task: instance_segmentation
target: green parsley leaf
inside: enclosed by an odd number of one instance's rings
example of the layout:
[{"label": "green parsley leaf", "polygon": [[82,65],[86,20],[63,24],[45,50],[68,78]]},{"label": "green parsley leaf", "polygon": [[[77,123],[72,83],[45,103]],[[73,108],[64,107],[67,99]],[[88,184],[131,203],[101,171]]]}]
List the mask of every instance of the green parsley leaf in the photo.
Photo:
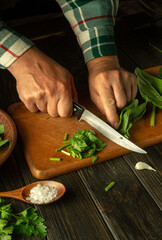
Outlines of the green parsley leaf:
[{"label": "green parsley leaf", "polygon": [[34,211],[37,211],[33,208],[29,208],[25,210],[18,214],[18,218],[15,226],[15,230],[18,235],[25,234],[23,235],[29,236],[29,237],[33,235],[43,237],[45,237],[47,233],[46,229],[47,227],[43,224],[44,220],[43,218],[39,217],[37,213]]},{"label": "green parsley leaf", "polygon": [[0,208],[0,218],[5,219],[9,218],[10,216],[11,218],[12,213],[11,204],[6,205],[2,206]]},{"label": "green parsley leaf", "polygon": [[0,240],[11,240],[13,238],[9,235],[2,234],[1,236],[0,234]]}]

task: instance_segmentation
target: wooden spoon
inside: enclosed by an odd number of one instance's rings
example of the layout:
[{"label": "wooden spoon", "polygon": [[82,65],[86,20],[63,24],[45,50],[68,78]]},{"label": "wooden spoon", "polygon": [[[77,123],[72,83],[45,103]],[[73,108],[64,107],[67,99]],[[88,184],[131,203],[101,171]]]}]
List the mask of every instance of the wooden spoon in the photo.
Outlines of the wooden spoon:
[{"label": "wooden spoon", "polygon": [[46,185],[50,187],[54,187],[57,191],[57,197],[52,200],[46,203],[40,203],[42,204],[36,203],[36,204],[41,205],[44,204],[48,204],[53,202],[59,199],[65,192],[65,190],[66,190],[64,185],[58,182],[54,181],[39,181],[32,183],[26,186],[15,190],[4,192],[0,192],[0,197],[7,198],[12,198],[20,200],[31,204],[35,204],[25,199],[28,197],[29,197],[30,191],[31,189],[39,184],[44,185]]}]

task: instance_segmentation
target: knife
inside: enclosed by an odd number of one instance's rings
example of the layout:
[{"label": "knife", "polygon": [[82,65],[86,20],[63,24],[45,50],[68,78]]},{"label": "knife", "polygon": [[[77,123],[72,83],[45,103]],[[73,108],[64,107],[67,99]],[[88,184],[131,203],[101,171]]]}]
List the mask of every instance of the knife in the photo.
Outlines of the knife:
[{"label": "knife", "polygon": [[123,147],[132,151],[144,154],[148,153],[136,145],[119,133],[106,123],[102,120],[86,109],[73,100],[73,112],[77,117],[77,118],[79,121],[84,120],[94,128],[96,129],[106,137],[117,144]]}]

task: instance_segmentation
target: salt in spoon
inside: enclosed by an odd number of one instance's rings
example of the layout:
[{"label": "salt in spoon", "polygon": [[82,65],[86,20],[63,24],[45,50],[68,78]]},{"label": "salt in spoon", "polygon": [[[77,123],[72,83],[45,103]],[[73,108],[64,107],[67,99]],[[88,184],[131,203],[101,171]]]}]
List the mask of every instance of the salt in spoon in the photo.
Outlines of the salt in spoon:
[{"label": "salt in spoon", "polygon": [[[58,182],[54,181],[50,181],[46,180],[48,181],[38,181],[25,186],[25,187],[20,188],[15,190],[4,192],[0,192],[0,197],[5,198],[13,198],[18,200],[23,201],[27,203],[34,204],[42,205],[51,203],[59,199],[65,193],[65,189],[66,190],[64,185]],[[33,203],[30,201],[26,200],[27,197],[29,197],[30,191],[33,187],[38,186],[36,185],[41,184],[43,186],[54,187],[57,191],[57,196],[53,199],[50,201],[46,203]]]}]

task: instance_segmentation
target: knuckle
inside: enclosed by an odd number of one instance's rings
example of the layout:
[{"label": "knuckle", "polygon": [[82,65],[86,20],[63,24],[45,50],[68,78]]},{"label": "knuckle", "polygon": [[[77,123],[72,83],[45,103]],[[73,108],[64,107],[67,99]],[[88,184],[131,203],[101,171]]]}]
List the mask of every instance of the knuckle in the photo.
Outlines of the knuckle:
[{"label": "knuckle", "polygon": [[68,117],[72,115],[68,112],[61,112],[60,115],[60,117]]},{"label": "knuckle", "polygon": [[106,105],[109,106],[114,106],[116,103],[115,99],[111,97],[107,97],[106,100]]},{"label": "knuckle", "polygon": [[121,79],[121,74],[120,70],[116,69],[114,70],[113,71],[113,77],[117,80],[115,81],[119,81],[120,83]]},{"label": "knuckle", "polygon": [[103,84],[106,80],[107,82],[107,73],[105,72],[101,72],[97,75],[96,80],[102,82]]}]

